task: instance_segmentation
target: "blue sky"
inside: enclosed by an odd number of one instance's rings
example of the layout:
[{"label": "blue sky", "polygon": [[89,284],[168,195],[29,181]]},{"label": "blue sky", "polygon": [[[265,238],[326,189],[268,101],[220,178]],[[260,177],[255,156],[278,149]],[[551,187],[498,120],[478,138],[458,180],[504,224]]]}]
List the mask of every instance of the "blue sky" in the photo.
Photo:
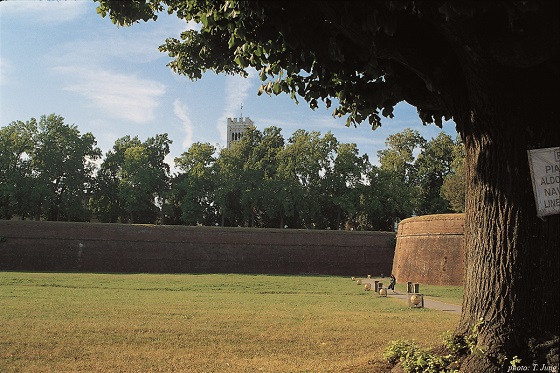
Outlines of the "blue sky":
[{"label": "blue sky", "polygon": [[[423,126],[417,116],[416,109],[406,104],[400,104],[396,107],[394,119],[383,119],[381,128],[373,132],[366,122],[357,128],[344,126],[345,120],[331,117],[332,110],[321,106],[313,112],[302,99],[298,106],[285,94],[278,96],[257,96],[260,81],[256,72],[250,71],[249,78],[221,75],[209,71],[199,81],[191,81],[186,77],[175,74],[165,65],[171,60],[157,49],[169,37],[178,37],[181,31],[197,25],[187,23],[173,15],[161,14],[157,22],[140,23],[131,27],[117,28],[111,21],[96,14],[97,3],[90,1],[56,1],[10,0],[0,2],[0,126],[5,126],[15,120],[24,121],[53,113],[63,116],[68,124],[76,124],[82,133],[92,132],[104,153],[111,149],[116,139],[125,135],[138,136],[142,141],[159,133],[168,133],[173,142],[168,159],[169,163],[196,142],[207,142],[218,147],[225,147],[226,118],[242,116],[249,116],[260,130],[273,125],[282,128],[282,133],[286,139],[297,129],[302,128],[309,131],[332,132],[340,142],[356,143],[361,153],[367,153],[374,164],[377,159],[377,151],[384,148],[387,136],[407,128],[417,129],[428,141],[442,131],[434,125]],[[444,131],[455,138],[455,124],[451,122],[444,124]]]}]

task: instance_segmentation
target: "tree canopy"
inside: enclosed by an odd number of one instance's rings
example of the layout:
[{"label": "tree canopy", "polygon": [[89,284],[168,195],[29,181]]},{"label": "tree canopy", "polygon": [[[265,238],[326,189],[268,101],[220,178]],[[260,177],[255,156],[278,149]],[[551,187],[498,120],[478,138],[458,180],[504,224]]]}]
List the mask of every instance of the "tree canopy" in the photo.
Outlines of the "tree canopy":
[{"label": "tree canopy", "polygon": [[[9,218],[80,221],[89,220],[105,222],[210,225],[323,229],[392,230],[395,222],[408,217],[421,208],[419,196],[424,194],[423,180],[440,180],[442,174],[452,174],[456,171],[451,168],[438,172],[420,165],[434,141],[448,147],[443,151],[451,154],[454,144],[450,137],[442,133],[428,142],[416,132],[408,129],[387,138],[387,145],[391,148],[397,140],[412,136],[416,139],[406,159],[412,172],[405,180],[400,169],[387,166],[396,158],[382,157],[380,167],[370,164],[368,155],[361,155],[356,145],[339,142],[330,131],[323,135],[317,131],[296,130],[286,141],[279,127],[268,127],[261,131],[253,127],[230,149],[219,149],[207,143],[195,143],[174,161],[178,171],[172,176],[165,160],[171,141],[166,134],[159,134],[142,141],[135,135],[118,138],[100,162],[91,162],[101,157],[100,149],[94,148],[95,138],[91,133],[80,136],[77,126],[64,125],[62,117],[54,114],[39,120],[15,121],[0,130],[0,142],[3,146],[0,155],[0,218]],[[449,203],[439,196],[442,191],[441,182],[428,185],[430,195],[442,199],[428,208],[427,213],[449,212]],[[439,170],[450,165],[433,158],[432,168]]]},{"label": "tree canopy", "polygon": [[64,118],[58,115],[42,115],[38,121],[33,118],[27,122],[15,121],[0,130],[0,181],[2,181],[0,189],[0,213],[2,218],[9,218],[14,214],[19,214],[22,218],[43,216],[50,220],[60,220],[79,221],[90,220],[87,205],[88,196],[86,192],[93,179],[94,161],[101,156],[101,150],[97,148],[94,136],[90,133],[80,134],[76,125],[64,124]]}]

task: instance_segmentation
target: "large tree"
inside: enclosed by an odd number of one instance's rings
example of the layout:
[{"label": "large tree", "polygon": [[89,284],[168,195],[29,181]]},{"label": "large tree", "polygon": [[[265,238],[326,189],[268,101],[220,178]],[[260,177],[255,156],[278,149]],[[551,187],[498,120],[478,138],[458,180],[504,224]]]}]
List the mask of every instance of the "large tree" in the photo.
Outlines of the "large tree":
[{"label": "large tree", "polygon": [[425,144],[415,163],[417,172],[415,181],[418,192],[415,205],[415,212],[420,215],[450,212],[448,201],[441,196],[441,190],[445,179],[453,170],[452,166],[454,159],[454,152],[455,143],[451,137],[442,132],[437,137],[432,139]]},{"label": "large tree", "polygon": [[199,22],[202,29],[185,31],[180,40],[168,39],[161,49],[173,57],[170,68],[191,78],[200,78],[205,70],[244,74],[248,66],[260,70],[264,93],[282,93],[303,97],[313,109],[321,99],[330,107],[332,97],[338,103],[333,115],[346,116],[349,124],[367,121],[375,128],[380,124],[380,115],[391,116],[393,107],[402,100],[414,105],[424,123],[441,124],[443,119],[453,119],[465,143],[466,159],[465,293],[461,319],[456,332],[458,337],[468,334],[481,318],[484,322],[478,331],[477,347],[485,353],[468,355],[462,362],[461,370],[471,372],[501,371],[510,359],[517,355],[525,364],[558,362],[558,347],[560,298],[558,294],[559,266],[560,219],[558,215],[541,219],[536,216],[527,160],[527,149],[559,146],[558,110],[559,54],[559,3],[550,1],[492,1],[478,2],[456,1],[356,1],[256,2],[244,1],[148,0],[122,1],[100,0],[99,13],[122,25],[155,18],[164,8],[184,19]]},{"label": "large tree", "polygon": [[363,183],[362,178],[366,173],[369,166],[369,160],[367,155],[360,156],[356,144],[341,143],[337,145],[336,156],[331,167],[326,170],[325,177],[330,197],[330,201],[336,208],[336,224],[332,225],[337,229],[354,228],[358,227],[357,220],[360,208],[360,198],[365,189]]},{"label": "large tree", "polygon": [[15,121],[4,127],[0,128],[0,219],[10,219],[14,215],[18,215],[23,219],[32,215],[35,208],[33,201],[34,178],[30,158],[34,151],[38,128],[36,119],[33,118],[27,122]]},{"label": "large tree", "polygon": [[136,137],[132,138],[128,135],[116,140],[111,150],[107,152],[105,158],[100,166],[94,181],[94,191],[90,203],[91,208],[101,222],[110,223],[115,223],[125,215],[124,204],[121,200],[120,195],[119,188],[121,176],[120,175],[123,164],[124,164],[125,152],[128,148],[136,146],[141,146],[141,141]]},{"label": "large tree", "polygon": [[458,139],[456,139],[453,146],[452,153],[452,157],[453,159],[451,163],[450,172],[445,177],[440,191],[441,197],[448,201],[452,211],[459,212],[465,212],[465,190],[466,192],[465,183],[465,152],[463,143]]},{"label": "large tree", "polygon": [[101,156],[101,150],[96,147],[97,143],[92,133],[80,134],[76,125],[65,124],[62,116],[52,114],[48,116],[42,115],[38,122],[38,132],[36,136],[33,152],[30,154],[30,158],[35,180],[33,193],[38,193],[36,216],[50,220],[84,221],[89,220],[89,212],[86,207],[88,195],[93,176],[95,166],[94,161]]},{"label": "large tree", "polygon": [[95,137],[90,133],[80,134],[77,126],[65,124],[63,117],[55,114],[41,116],[38,122],[34,117],[27,122],[15,121],[0,129],[0,218],[10,218],[17,214],[22,219],[32,217],[36,219],[80,221],[88,220],[90,213],[87,207],[88,195],[91,191],[91,186],[95,165],[94,161],[101,156],[101,151],[96,146]]},{"label": "large tree", "polygon": [[336,228],[336,225],[330,227],[328,216],[328,207],[330,196],[324,175],[330,170],[336,155],[338,142],[332,133],[328,132],[322,136],[320,132],[316,131],[309,132],[299,128],[290,137],[285,148],[279,155],[279,171],[283,176],[290,193],[287,197],[290,203],[295,203],[300,226],[308,228]]},{"label": "large tree", "polygon": [[158,134],[154,137],[148,138],[145,142],[141,142],[136,135],[133,139],[128,135],[116,140],[112,150],[107,153],[95,180],[95,189],[90,204],[100,220],[104,222],[128,221],[134,223],[155,223],[160,213],[160,206],[164,205],[164,200],[169,188],[169,178],[170,168],[163,160],[169,154],[171,141],[166,134]]},{"label": "large tree", "polygon": [[191,147],[179,157],[174,160],[177,167],[183,172],[175,176],[172,182],[173,186],[171,189],[172,200],[181,207],[180,220],[189,225],[212,225],[216,222],[215,203],[215,181],[214,172],[212,167],[216,159],[214,155],[217,149],[208,143],[200,143],[198,142],[191,145]]}]

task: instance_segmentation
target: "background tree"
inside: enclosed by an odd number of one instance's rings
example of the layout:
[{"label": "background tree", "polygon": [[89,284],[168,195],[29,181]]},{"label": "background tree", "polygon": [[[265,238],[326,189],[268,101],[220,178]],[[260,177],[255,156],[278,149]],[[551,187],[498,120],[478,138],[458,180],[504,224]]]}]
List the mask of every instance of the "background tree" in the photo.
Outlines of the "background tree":
[{"label": "background tree", "polygon": [[120,177],[120,173],[124,160],[126,150],[131,147],[141,146],[141,142],[137,136],[133,138],[127,135],[116,140],[111,151],[107,152],[94,181],[94,191],[90,203],[91,208],[101,222],[107,222],[116,223],[121,217],[125,215],[124,206],[119,194]]},{"label": "background tree", "polygon": [[220,152],[218,157],[214,165],[216,181],[215,198],[216,205],[222,226],[241,226],[245,223],[242,211],[241,202],[241,187],[243,180],[242,172],[244,167],[243,160],[240,156],[241,152],[236,152],[231,149],[224,148]]},{"label": "background tree", "polygon": [[336,222],[334,226],[337,229],[346,228],[357,229],[357,219],[360,209],[360,197],[363,192],[362,183],[362,177],[365,177],[369,163],[367,155],[359,156],[359,150],[355,144],[339,143],[336,152],[336,157],[332,165],[331,169],[327,170],[325,177],[327,184],[331,186],[330,191],[331,202],[336,208]]},{"label": "background tree", "polygon": [[124,215],[120,217],[123,221],[133,223],[153,223],[157,220],[158,210],[155,204],[155,196],[151,186],[154,175],[151,168],[145,166],[149,164],[149,158],[145,147],[141,146],[135,146],[125,149],[123,163],[119,173],[120,178],[118,186],[119,198],[123,205]]},{"label": "background tree", "polygon": [[35,146],[36,137],[38,129],[36,120],[33,118],[27,122],[15,121],[4,127],[0,128],[0,218],[5,219],[10,219],[14,214],[19,216],[24,219],[32,214],[33,208],[33,180],[30,158]]},{"label": "background tree", "polygon": [[92,162],[101,156],[101,150],[95,147],[96,143],[94,136],[89,132],[81,136],[77,126],[64,124],[64,118],[58,115],[52,114],[48,116],[42,116],[38,123],[38,131],[33,152],[31,156],[31,164],[36,175],[35,190],[38,195],[36,215],[43,217],[47,220],[59,220],[80,221],[89,220],[89,212],[87,208],[88,192],[92,179],[95,166]]},{"label": "background tree", "polygon": [[165,7],[183,19],[200,23],[202,29],[185,31],[179,39],[168,39],[161,49],[172,57],[171,68],[194,79],[201,77],[205,70],[245,74],[244,69],[250,66],[260,70],[264,92],[300,95],[314,109],[322,99],[328,107],[334,97],[338,103],[333,115],[346,116],[349,124],[366,120],[375,128],[380,124],[380,115],[391,116],[394,105],[403,100],[417,107],[420,118],[427,123],[441,124],[443,120],[453,118],[466,144],[466,253],[465,294],[461,319],[456,332],[458,338],[467,334],[480,319],[486,321],[478,333],[477,344],[486,353],[468,355],[462,362],[461,369],[470,372],[498,372],[513,355],[525,361],[558,362],[558,347],[560,300],[548,287],[558,283],[560,220],[558,214],[543,221],[536,216],[527,160],[527,149],[558,146],[559,138],[557,89],[559,81],[560,11],[558,2],[542,1],[523,2],[490,1],[486,2],[432,1],[236,2],[219,3],[193,0],[129,1],[99,0],[98,12],[122,25],[155,18]]},{"label": "background tree", "polygon": [[287,186],[279,171],[280,154],[283,150],[285,145],[285,141],[280,128],[273,126],[264,129],[262,140],[255,150],[258,161],[257,167],[262,170],[262,181],[260,191],[262,196],[260,205],[262,213],[261,218],[262,226],[271,227],[284,227],[286,217],[291,216],[290,212],[285,209],[286,195],[285,191]]},{"label": "background tree", "polygon": [[317,131],[310,132],[302,129],[295,131],[289,139],[284,150],[281,155],[281,163],[280,168],[288,185],[292,186],[290,195],[297,207],[299,226],[309,228],[325,228],[329,226],[329,218],[328,186],[323,176],[331,166],[336,154],[336,149],[338,142],[332,133],[328,132],[323,136]]},{"label": "background tree", "polygon": [[[243,135],[241,139],[233,144],[229,152],[230,161],[227,172],[230,176],[230,180],[229,185],[235,187],[235,192],[239,197],[239,212],[242,224],[240,225],[253,227],[258,226],[262,210],[261,206],[263,196],[261,188],[263,183],[265,170],[261,166],[262,158],[264,154],[260,145],[262,143],[263,133],[254,127],[250,127]],[[231,175],[231,171],[235,172],[235,176]]]},{"label": "background tree", "polygon": [[406,186],[412,186],[415,182],[417,175],[417,171],[415,163],[416,158],[415,153],[426,146],[426,140],[420,135],[418,131],[408,128],[400,132],[389,136],[385,143],[388,148],[378,151],[378,155],[380,166],[383,170],[387,171],[393,174]]},{"label": "background tree", "polygon": [[389,216],[391,219],[389,223],[391,227],[399,221],[416,213],[416,209],[417,205],[415,200],[417,193],[416,187],[418,175],[418,166],[416,163],[416,155],[426,144],[426,140],[420,135],[418,131],[407,128],[401,132],[389,136],[385,143],[388,148],[378,151],[379,169],[372,169],[370,183],[375,186],[378,196],[386,196],[380,203],[387,203],[380,210],[384,212],[382,216]]},{"label": "background tree", "polygon": [[[170,141],[166,135],[158,135],[143,142],[136,137],[126,136],[117,140],[98,169],[92,186],[91,176],[95,165],[88,160],[89,181],[78,178],[66,182],[65,191],[66,198],[64,215],[71,220],[87,220],[90,214],[83,202],[90,194],[89,207],[101,222],[155,222],[160,216],[163,224],[212,225],[220,221],[220,191],[227,191],[229,210],[234,216],[228,224],[262,227],[275,227],[392,230],[395,222],[419,210],[418,203],[424,192],[441,199],[445,191],[436,183],[423,184],[423,180],[440,180],[449,168],[448,180],[454,177],[460,180],[464,154],[461,143],[454,144],[448,136],[441,134],[427,143],[416,131],[408,129],[387,138],[387,149],[380,151],[381,165],[371,167],[366,155],[360,156],[356,145],[340,143],[329,133],[322,137],[319,132],[295,131],[286,144],[279,127],[270,127],[261,132],[254,128],[233,149],[216,156],[216,148],[208,144],[197,143],[175,160],[180,172],[173,177],[170,190],[167,184],[169,168],[164,162]],[[25,123],[17,121],[2,129],[1,185],[4,219],[16,214],[23,218],[43,213],[41,199],[48,194],[50,183],[43,180],[49,177],[33,166],[40,164],[34,152],[39,146],[39,128],[37,122],[33,119]],[[51,158],[79,158],[80,147],[66,147],[72,155],[58,157],[56,152],[49,153]],[[48,149],[63,149],[49,139]],[[460,201],[464,205],[464,192],[458,191]],[[452,163],[446,154],[454,153]],[[55,136],[53,131],[50,136],[56,139],[65,136]],[[434,201],[429,207],[438,207]]]},{"label": "background tree", "polygon": [[215,160],[214,153],[216,152],[216,148],[207,143],[193,143],[190,148],[179,157],[174,159],[176,166],[183,172],[174,178],[172,191],[176,200],[180,205],[181,215],[181,221],[188,225],[213,225],[216,221],[216,213],[214,204],[215,196],[215,181],[213,167]]},{"label": "background tree", "polygon": [[[396,215],[392,216],[395,222],[409,216],[411,209],[414,214],[421,215],[450,212],[449,202],[440,194],[445,178],[453,173],[458,172],[457,178],[464,177],[464,169],[455,170],[453,165],[461,163],[458,158],[463,147],[462,143],[454,143],[451,137],[442,132],[437,137],[427,141],[416,131],[409,128],[388,137],[386,142],[387,148],[378,152],[380,166],[380,170],[374,169],[370,181],[377,178],[372,184],[378,188],[378,195],[387,195],[388,204],[395,207],[389,210]],[[399,197],[398,201],[386,193],[390,192]],[[384,186],[390,189],[384,192]]]},{"label": "background tree", "polygon": [[96,188],[90,203],[99,219],[106,222],[127,221],[134,223],[155,223],[160,214],[160,207],[164,204],[163,200],[169,189],[170,168],[164,161],[165,156],[170,153],[169,146],[172,142],[166,134],[159,134],[142,142],[136,137],[125,136],[116,140],[112,150],[108,152],[101,166],[95,181]]},{"label": "background tree", "polygon": [[123,214],[121,203],[119,199],[118,186],[118,180],[115,175],[112,174],[110,169],[102,164],[102,166],[98,171],[93,182],[93,189],[89,203],[90,209],[97,220],[104,223],[116,223]]},{"label": "background tree", "polygon": [[294,162],[297,156],[297,153],[292,145],[286,145],[278,154],[278,168],[276,178],[279,190],[275,198],[279,203],[278,207],[281,215],[281,226],[287,226],[300,229],[301,225],[299,209],[304,201],[304,189],[298,177]]},{"label": "background tree", "polygon": [[156,206],[160,209],[165,203],[165,198],[168,192],[170,185],[170,166],[165,162],[165,158],[170,152],[170,146],[173,141],[169,138],[167,133],[162,134],[156,134],[156,136],[148,138],[143,144],[149,160],[147,166],[150,170],[151,177],[149,187],[154,197]]},{"label": "background tree", "polygon": [[452,171],[454,143],[452,138],[441,131],[437,137],[425,143],[415,162],[416,174],[416,178],[415,182],[417,191],[415,201],[415,212],[419,215],[433,214],[450,212],[448,201],[442,197],[440,191],[445,179]]},{"label": "background tree", "polygon": [[366,175],[367,185],[362,196],[361,203],[364,216],[362,224],[365,224],[369,229],[387,231],[392,231],[400,220],[413,216],[414,212],[412,189],[406,186],[398,175],[378,166],[372,166]]},{"label": "background tree", "polygon": [[454,143],[452,153],[452,161],[450,171],[444,178],[444,179],[440,193],[443,198],[449,202],[451,209],[455,212],[465,212],[465,152],[463,143],[458,138]]}]

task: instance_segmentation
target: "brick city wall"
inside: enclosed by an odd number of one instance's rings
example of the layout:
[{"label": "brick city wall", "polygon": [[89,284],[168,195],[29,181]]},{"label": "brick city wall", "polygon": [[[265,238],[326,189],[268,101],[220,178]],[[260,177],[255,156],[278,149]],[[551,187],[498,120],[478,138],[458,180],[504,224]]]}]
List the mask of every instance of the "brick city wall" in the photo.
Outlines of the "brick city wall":
[{"label": "brick city wall", "polygon": [[302,230],[137,225],[20,221],[0,221],[0,235],[5,238],[0,244],[0,270],[59,271],[175,273],[247,273],[290,274],[313,273],[336,275],[377,275],[389,273],[393,262],[395,235],[389,232],[357,232]]},{"label": "brick city wall", "polygon": [[409,282],[437,285],[462,285],[464,270],[463,240],[464,224],[464,214],[437,214],[409,218],[401,221],[398,227],[397,240],[392,270],[399,282]]}]

